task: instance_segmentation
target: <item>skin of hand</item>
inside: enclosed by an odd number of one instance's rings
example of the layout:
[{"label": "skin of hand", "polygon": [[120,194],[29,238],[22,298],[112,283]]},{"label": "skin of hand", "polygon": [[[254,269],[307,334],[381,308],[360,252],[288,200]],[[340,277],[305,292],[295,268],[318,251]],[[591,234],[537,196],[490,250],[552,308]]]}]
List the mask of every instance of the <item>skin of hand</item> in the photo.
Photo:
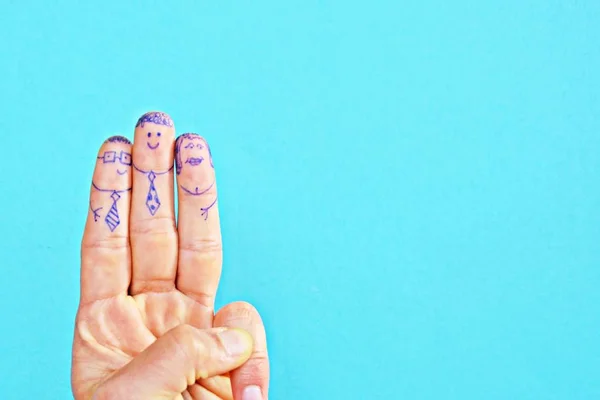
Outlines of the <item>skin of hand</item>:
[{"label": "skin of hand", "polygon": [[[222,265],[222,250],[214,165],[208,144],[201,136],[186,133],[175,140],[174,124],[168,114],[150,111],[140,118],[135,128],[133,145],[122,136],[111,137],[100,147],[92,180],[89,208],[81,249],[81,291],[74,333],[71,380],[75,400],[142,400],[174,399],[197,400],[268,400],[269,368],[265,330],[260,316],[254,307],[244,302],[230,303],[214,314],[214,301],[220,278]],[[178,220],[175,219],[174,175],[177,174]]]}]

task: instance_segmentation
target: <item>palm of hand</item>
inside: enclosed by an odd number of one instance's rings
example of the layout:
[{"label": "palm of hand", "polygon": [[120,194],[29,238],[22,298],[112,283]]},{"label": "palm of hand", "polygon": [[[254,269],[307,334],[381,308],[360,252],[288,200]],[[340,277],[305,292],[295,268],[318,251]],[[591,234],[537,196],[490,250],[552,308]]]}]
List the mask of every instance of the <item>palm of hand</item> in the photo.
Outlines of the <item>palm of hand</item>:
[{"label": "palm of hand", "polygon": [[[205,140],[198,135],[184,134],[175,141],[173,123],[164,113],[148,113],[141,117],[136,127],[133,147],[126,138],[114,137],[106,141],[99,152],[93,178],[88,216],[82,244],[81,301],[77,316],[73,347],[72,388],[76,399],[89,399],[99,385],[118,372],[155,341],[177,325],[186,324],[203,329],[221,326],[245,328],[255,336],[255,356],[249,373],[240,374],[240,386],[259,377],[263,383],[268,366],[262,323],[256,311],[246,303],[233,303],[214,315],[214,300],[221,272],[221,248],[216,189],[212,156]],[[189,383],[178,398],[198,400],[234,399],[230,376],[215,376]],[[173,166],[175,156],[177,160],[177,181],[179,192],[179,218],[176,225],[174,213]],[[185,186],[196,187],[194,191],[187,190]]]},{"label": "palm of hand", "polygon": [[[206,309],[194,300],[177,290],[164,293],[145,293],[134,296],[120,296],[100,301],[81,308],[78,314],[78,322],[73,351],[74,386],[76,392],[91,393],[101,383],[132,360],[138,354],[173,327],[186,323],[202,328],[212,328],[212,321],[205,327]],[[207,390],[223,399],[230,399],[232,395],[229,378],[200,380],[182,394],[183,398],[201,399],[202,393],[208,395]]]}]

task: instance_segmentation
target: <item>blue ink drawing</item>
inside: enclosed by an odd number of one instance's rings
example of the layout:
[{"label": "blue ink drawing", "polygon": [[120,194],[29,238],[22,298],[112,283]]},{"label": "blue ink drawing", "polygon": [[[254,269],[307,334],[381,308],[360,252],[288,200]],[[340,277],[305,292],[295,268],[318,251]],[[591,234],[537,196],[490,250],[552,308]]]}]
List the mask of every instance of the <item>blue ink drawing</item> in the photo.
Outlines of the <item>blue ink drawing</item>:
[{"label": "blue ink drawing", "polygon": [[147,176],[150,182],[149,189],[147,196],[146,205],[153,216],[161,205],[155,185],[154,181],[156,177],[155,173],[151,171]]},{"label": "blue ink drawing", "polygon": [[[117,206],[117,201],[121,198],[120,193],[126,192],[131,190],[131,187],[123,190],[107,189],[98,187],[92,180],[92,185],[94,189],[100,192],[110,192],[111,194],[112,204],[104,220],[112,233],[120,223],[119,213]],[[123,175],[127,173],[127,167],[132,165],[131,154],[122,150],[118,153],[115,151],[105,151],[102,155],[97,157],[98,160],[102,160],[102,164],[113,164],[117,162],[126,167],[124,172],[117,168],[116,171],[118,175]],[[114,142],[130,144],[129,140],[120,136],[115,136],[108,139],[107,142],[116,143]],[[99,211],[102,207],[94,209],[90,201],[90,210],[93,212],[94,222],[97,222],[100,217]]]},{"label": "blue ink drawing", "polygon": [[201,215],[204,216],[204,220],[207,220],[209,210],[215,205],[217,201],[217,197],[216,196],[214,200],[209,206],[201,208]]},{"label": "blue ink drawing", "polygon": [[[130,188],[123,190],[104,189],[99,187],[92,181],[93,188],[100,192],[110,192],[111,194],[112,204],[104,220],[106,224],[112,233],[120,224],[120,220],[118,208],[117,203],[121,197],[120,193],[128,192],[132,189]],[[97,213],[98,209],[94,210],[90,207],[94,213],[94,220],[96,221],[100,217]]]},{"label": "blue ink drawing", "polygon": [[151,112],[145,114],[139,118],[137,122],[136,127],[143,127],[147,123],[152,123],[157,125],[161,125],[169,127],[173,127],[173,123],[171,119],[167,114],[160,112]]},{"label": "blue ink drawing", "polygon": [[116,191],[112,191],[111,198],[113,202],[110,209],[105,218],[105,222],[109,227],[112,232],[120,223],[120,219],[118,213],[117,202],[121,197]]},{"label": "blue ink drawing", "polygon": [[102,160],[104,164],[110,163],[114,163],[118,160],[120,164],[127,166],[131,166],[132,163],[131,158],[131,154],[126,152],[122,151],[117,155],[116,151],[105,151],[102,156],[98,156],[97,158]]},{"label": "blue ink drawing", "polygon": [[146,197],[146,206],[149,210],[150,214],[154,216],[158,210],[160,208],[161,204],[155,184],[155,180],[157,176],[169,173],[173,168],[173,167],[166,171],[160,172],[156,172],[152,170],[146,171],[139,168],[133,164],[133,167],[139,172],[144,174],[148,178],[149,184],[149,188],[148,193]]},{"label": "blue ink drawing", "polygon": [[102,209],[104,207],[100,207],[95,209],[92,207],[91,200],[89,205],[90,209],[91,210],[93,214],[94,222],[97,222],[100,217],[100,215],[98,211]]},{"label": "blue ink drawing", "polygon": [[[158,148],[160,144],[160,141],[157,141],[155,145],[153,145],[148,141],[147,143],[146,141],[147,146],[152,150],[154,150]],[[148,132],[147,135],[148,139],[152,137],[152,132]],[[161,132],[157,132],[156,135],[159,139],[161,136]]]},{"label": "blue ink drawing", "polygon": [[207,188],[203,190],[199,190],[199,189],[200,188],[196,187],[193,192],[185,187],[180,183],[180,188],[186,193],[190,195],[196,196],[205,194],[207,192],[214,186],[215,182],[213,180],[213,183]]},{"label": "blue ink drawing", "polygon": [[131,144],[131,142],[126,138],[122,136],[113,136],[106,140],[105,143],[116,143]]},{"label": "blue ink drawing", "polygon": [[[193,133],[185,133],[177,138],[175,146],[175,150],[176,172],[179,176],[184,163],[189,163],[190,165],[194,165],[194,163],[201,163],[203,160],[182,160],[181,155],[181,147],[183,144],[184,140],[194,141],[196,140],[202,143],[200,145],[204,144],[208,150],[210,165],[214,168],[213,160],[211,151],[210,147],[204,138],[197,134]],[[187,146],[184,147],[187,148]]]},{"label": "blue ink drawing", "polygon": [[[209,156],[210,166],[214,169],[213,159],[210,147],[204,138],[194,133],[184,133],[176,140],[175,151],[176,171],[178,176],[180,175],[185,164],[195,167],[201,165],[204,160],[202,156],[198,155],[195,157],[190,156],[185,160],[182,159],[182,148],[192,150],[196,147],[199,151],[206,147]],[[206,188],[202,190],[196,186],[193,191],[186,187],[179,181],[179,186],[185,194],[193,196],[201,196],[206,194],[212,189],[215,184],[215,180]],[[208,220],[209,210],[216,204],[218,196],[215,196],[215,198],[211,204],[206,207],[201,207],[200,210],[204,220]],[[184,147],[184,140],[189,141]],[[194,143],[195,140],[199,143]]]},{"label": "blue ink drawing", "polygon": [[[200,196],[205,194],[206,193],[214,186],[215,182],[213,180],[213,183],[207,188],[203,190],[201,190],[197,187],[192,191],[180,184],[179,186],[183,191],[185,193],[189,195],[196,196]],[[214,200],[209,206],[200,208],[201,214],[203,216],[205,221],[208,217],[208,213],[210,209],[214,206],[217,200],[217,195]]]}]

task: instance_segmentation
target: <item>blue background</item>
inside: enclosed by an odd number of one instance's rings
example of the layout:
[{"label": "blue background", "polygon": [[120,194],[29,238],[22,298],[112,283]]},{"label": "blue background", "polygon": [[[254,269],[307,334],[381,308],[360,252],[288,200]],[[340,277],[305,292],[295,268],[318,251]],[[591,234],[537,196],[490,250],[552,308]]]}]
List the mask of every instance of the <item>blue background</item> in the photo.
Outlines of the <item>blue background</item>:
[{"label": "blue background", "polygon": [[218,169],[226,259],[219,304],[243,298],[256,304],[267,322],[272,360],[271,399],[600,399],[600,98],[600,1],[326,1],[93,1],[3,1],[0,16],[0,126],[2,133],[0,220],[1,289],[0,398],[68,399],[72,328],[78,300],[79,243],[87,210],[88,187],[98,145],[110,134],[131,134],[138,115],[158,108],[171,114],[179,131],[198,131],[210,139]]}]

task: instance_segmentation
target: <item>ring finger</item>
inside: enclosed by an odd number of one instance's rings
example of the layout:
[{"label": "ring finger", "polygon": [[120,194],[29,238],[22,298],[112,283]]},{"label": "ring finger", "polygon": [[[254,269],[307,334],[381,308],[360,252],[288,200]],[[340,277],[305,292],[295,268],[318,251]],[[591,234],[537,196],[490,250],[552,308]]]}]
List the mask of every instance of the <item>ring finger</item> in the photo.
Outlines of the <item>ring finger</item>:
[{"label": "ring finger", "polygon": [[177,282],[178,289],[198,302],[202,308],[199,324],[203,327],[211,327],[214,310],[214,301],[221,273],[222,259],[222,252],[220,226],[217,201],[217,190],[212,155],[208,144],[204,138],[196,134],[186,133],[178,138],[175,145],[175,151],[179,206],[178,228],[179,236],[179,260]]}]

